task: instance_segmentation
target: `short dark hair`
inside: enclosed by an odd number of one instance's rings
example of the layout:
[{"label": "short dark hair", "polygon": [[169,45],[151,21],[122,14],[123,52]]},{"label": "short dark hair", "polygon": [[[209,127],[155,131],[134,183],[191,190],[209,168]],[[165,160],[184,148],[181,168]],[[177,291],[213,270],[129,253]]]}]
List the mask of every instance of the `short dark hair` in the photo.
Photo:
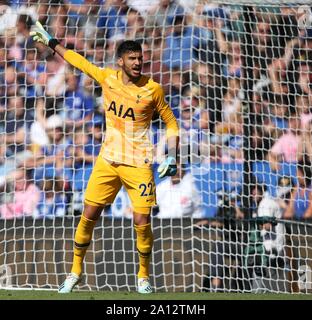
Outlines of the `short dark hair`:
[{"label": "short dark hair", "polygon": [[25,14],[21,14],[18,18],[18,23],[20,23],[24,24],[25,28],[26,27],[29,31],[30,29],[33,24],[33,20],[32,20],[31,16]]},{"label": "short dark hair", "polygon": [[136,52],[140,51],[141,53],[142,49],[141,45],[139,42],[131,40],[127,40],[125,41],[124,41],[118,46],[117,51],[117,57],[121,57],[124,53],[131,52]]},{"label": "short dark hair", "polygon": [[267,191],[267,186],[263,183],[260,182],[255,175],[252,175],[251,180],[250,179],[249,185],[250,189],[249,190],[251,191],[256,188],[259,191],[263,194],[263,193]]},{"label": "short dark hair", "polygon": [[310,160],[308,155],[304,155],[301,160],[297,163],[297,170],[299,170],[303,173],[304,177],[305,180],[308,186],[310,186],[312,182],[312,177],[311,160]]},{"label": "short dark hair", "polygon": [[178,15],[176,15],[173,19],[173,23],[174,25],[181,24],[184,22],[184,15],[180,14]]}]

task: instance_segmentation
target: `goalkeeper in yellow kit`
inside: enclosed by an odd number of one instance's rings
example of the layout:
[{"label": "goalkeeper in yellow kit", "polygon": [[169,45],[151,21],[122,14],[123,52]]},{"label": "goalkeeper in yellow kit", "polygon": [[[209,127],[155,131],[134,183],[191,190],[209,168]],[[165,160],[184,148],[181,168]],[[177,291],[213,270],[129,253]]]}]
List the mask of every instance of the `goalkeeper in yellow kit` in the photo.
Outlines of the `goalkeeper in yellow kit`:
[{"label": "goalkeeper in yellow kit", "polygon": [[152,146],[149,140],[149,128],[153,113],[157,111],[166,125],[166,132],[168,140],[168,155],[162,164],[158,167],[159,177],[176,175],[176,150],[178,143],[179,130],[177,122],[170,108],[165,102],[162,87],[151,79],[141,74],[142,64],[142,49],[140,44],[134,41],[125,41],[120,44],[117,50],[117,60],[120,70],[115,70],[108,68],[99,68],[74,51],[68,50],[59,44],[57,40],[47,33],[38,21],[35,30],[30,33],[34,40],[42,43],[51,48],[69,63],[91,77],[102,86],[106,119],[106,136],[89,180],[85,194],[84,209],[75,234],[73,263],[71,272],[59,289],[59,293],[68,293],[72,291],[76,284],[80,281],[84,257],[91,240],[94,227],[105,205],[112,203],[122,185],[126,188],[132,203],[134,223],[137,237],[137,249],[139,256],[138,285],[138,293],[152,293],[149,277],[149,266],[153,243],[153,237],[150,220],[151,207],[156,205],[155,186],[152,168]]}]

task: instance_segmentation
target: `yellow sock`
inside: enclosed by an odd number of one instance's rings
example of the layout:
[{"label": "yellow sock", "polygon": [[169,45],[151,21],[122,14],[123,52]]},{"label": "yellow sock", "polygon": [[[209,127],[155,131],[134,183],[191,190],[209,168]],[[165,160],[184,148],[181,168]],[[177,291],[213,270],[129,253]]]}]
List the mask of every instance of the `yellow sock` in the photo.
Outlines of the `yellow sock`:
[{"label": "yellow sock", "polygon": [[83,260],[85,256],[86,252],[91,240],[94,227],[96,223],[96,221],[88,219],[82,214],[75,234],[74,245],[74,254],[73,263],[72,267],[71,272],[76,274],[79,276],[81,275],[82,271]]},{"label": "yellow sock", "polygon": [[150,257],[152,249],[153,243],[153,236],[151,228],[151,224],[149,223],[150,224],[140,225],[134,225],[135,231],[136,229],[137,239],[137,248],[139,255],[139,267],[138,278],[148,278],[149,276],[149,269]]}]

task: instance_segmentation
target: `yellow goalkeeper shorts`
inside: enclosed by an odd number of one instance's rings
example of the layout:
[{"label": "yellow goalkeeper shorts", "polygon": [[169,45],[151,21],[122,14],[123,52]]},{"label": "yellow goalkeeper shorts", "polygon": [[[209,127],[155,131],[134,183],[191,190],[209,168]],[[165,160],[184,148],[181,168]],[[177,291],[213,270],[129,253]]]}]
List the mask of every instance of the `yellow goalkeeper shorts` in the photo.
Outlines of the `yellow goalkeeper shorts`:
[{"label": "yellow goalkeeper shorts", "polygon": [[[99,156],[92,171],[85,193],[85,203],[92,205],[105,205],[113,203],[114,199],[122,186],[123,185],[127,191],[133,207],[134,211],[137,212],[136,209],[145,208],[150,208],[156,204],[155,185],[152,168],[140,168],[122,164],[111,163]],[[139,213],[149,213],[149,210],[139,210]]]}]

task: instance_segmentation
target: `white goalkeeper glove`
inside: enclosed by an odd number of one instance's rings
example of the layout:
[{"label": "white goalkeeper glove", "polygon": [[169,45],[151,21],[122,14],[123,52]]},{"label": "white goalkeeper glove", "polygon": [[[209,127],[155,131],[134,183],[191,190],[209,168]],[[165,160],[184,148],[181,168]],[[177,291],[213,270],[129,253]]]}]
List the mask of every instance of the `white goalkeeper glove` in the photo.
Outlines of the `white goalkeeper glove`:
[{"label": "white goalkeeper glove", "polygon": [[30,34],[33,38],[33,40],[44,44],[45,45],[50,47],[55,53],[55,48],[59,43],[59,41],[51,36],[43,27],[39,21],[37,21],[36,23],[36,27],[32,32],[31,30]]},{"label": "white goalkeeper glove", "polygon": [[174,157],[170,156],[167,158],[160,164],[158,168],[159,178],[162,178],[166,176],[172,176],[176,175],[177,171],[176,159]]},{"label": "white goalkeeper glove", "polygon": [[32,32],[31,30],[30,34],[33,38],[33,40],[44,44],[44,45],[49,46],[49,41],[54,38],[46,31],[45,30],[39,21],[37,21],[36,23],[36,27]]}]

